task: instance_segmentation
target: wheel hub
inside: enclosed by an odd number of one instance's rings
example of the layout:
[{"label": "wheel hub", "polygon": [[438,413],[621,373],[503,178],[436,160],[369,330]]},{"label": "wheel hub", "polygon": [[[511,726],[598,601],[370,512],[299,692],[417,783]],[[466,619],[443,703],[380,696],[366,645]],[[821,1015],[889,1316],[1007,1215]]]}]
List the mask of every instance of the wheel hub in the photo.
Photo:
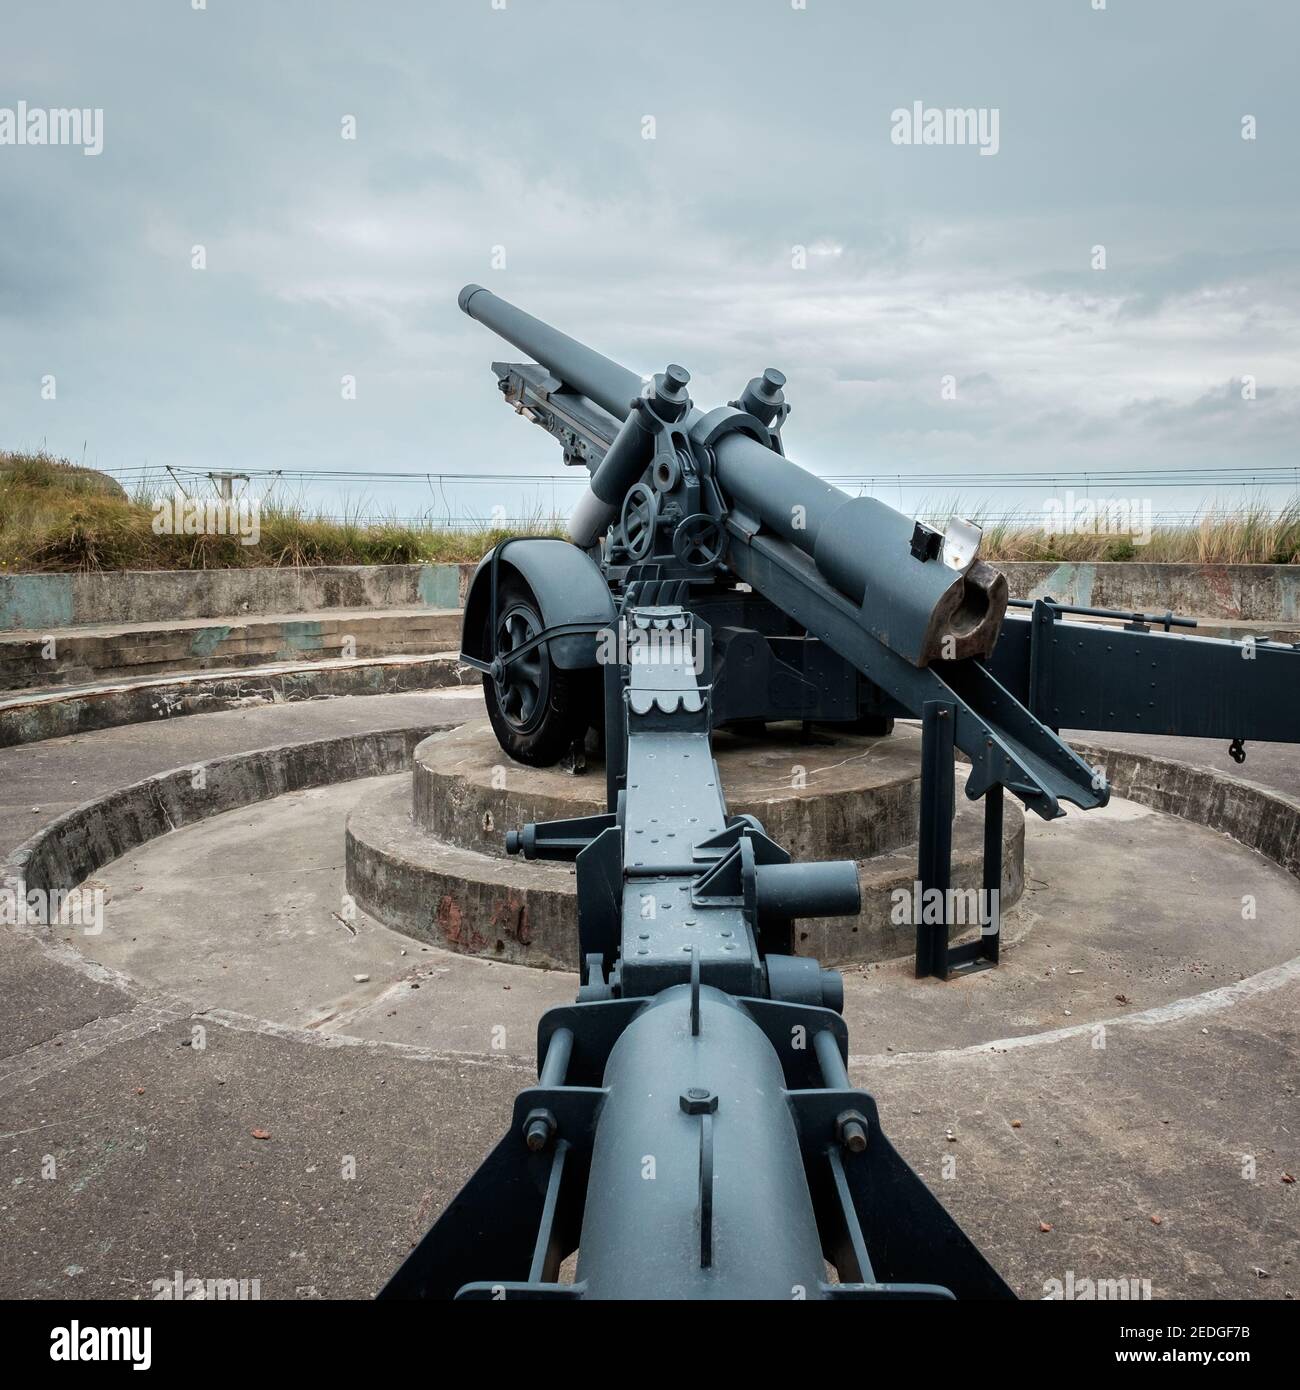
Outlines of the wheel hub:
[{"label": "wheel hub", "polygon": [[497,624],[497,658],[494,662],[492,676],[501,713],[513,728],[522,731],[527,729],[544,707],[549,680],[545,654],[540,646],[511,662],[507,660],[512,652],[525,645],[541,631],[540,619],[527,607],[519,605],[508,610]]}]

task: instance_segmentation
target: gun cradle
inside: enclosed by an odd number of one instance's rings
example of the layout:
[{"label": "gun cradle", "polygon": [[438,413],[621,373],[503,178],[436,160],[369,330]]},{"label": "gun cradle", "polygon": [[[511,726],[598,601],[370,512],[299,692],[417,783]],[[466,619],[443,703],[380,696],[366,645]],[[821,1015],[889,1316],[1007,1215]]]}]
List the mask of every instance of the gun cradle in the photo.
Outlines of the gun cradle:
[{"label": "gun cradle", "polygon": [[[528,857],[576,860],[583,973],[578,1003],[547,1012],[539,1027],[540,1084],[517,1097],[510,1131],[391,1280],[380,1297],[695,1299],[1009,1298],[1012,1293],[883,1136],[873,1098],[849,1085],[840,975],[789,953],[794,920],[858,911],[858,875],[853,861],[795,865],[752,818],[728,816],[709,742],[709,688],[694,665],[705,630],[685,608],[659,606],[624,610],[622,648],[655,657],[605,668],[612,703],[622,711],[626,779],[605,815],[528,826],[509,837],[507,848]],[[574,1282],[559,1283],[560,1264],[577,1249]],[[627,641],[627,631],[660,634],[656,643]]]}]

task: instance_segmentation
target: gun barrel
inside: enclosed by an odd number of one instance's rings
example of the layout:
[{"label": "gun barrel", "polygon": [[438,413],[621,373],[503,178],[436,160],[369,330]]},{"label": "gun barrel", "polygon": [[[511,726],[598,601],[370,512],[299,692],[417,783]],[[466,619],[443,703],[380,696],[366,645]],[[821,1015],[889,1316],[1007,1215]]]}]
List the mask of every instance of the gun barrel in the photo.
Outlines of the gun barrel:
[{"label": "gun barrel", "polygon": [[740,432],[725,436],[716,447],[718,479],[729,499],[788,541],[813,557],[821,531],[833,512],[851,499],[845,492]]},{"label": "gun barrel", "polygon": [[865,604],[861,621],[883,642],[914,665],[923,666],[938,657],[988,656],[996,643],[1007,601],[1006,578],[986,565],[975,564],[963,573],[949,567],[933,555],[917,554],[913,547],[914,522],[875,497],[852,497],[742,433],[726,434],[715,446],[717,480],[729,503],[761,521],[769,530],[808,555],[829,584],[856,604]]},{"label": "gun barrel", "polygon": [[640,376],[513,305],[481,286],[470,284],[461,290],[458,300],[460,309],[524,352],[572,389],[589,398],[620,421],[626,417],[632,400],[641,392],[643,382]]},{"label": "gun barrel", "polygon": [[[1006,604],[1006,581],[983,565],[960,572],[940,562],[933,552],[916,553],[912,521],[876,498],[851,497],[740,430],[723,433],[713,445],[717,480],[727,501],[809,556],[827,582],[857,605],[872,595],[866,620],[873,634],[916,667],[939,657],[989,656],[996,642]],[[639,376],[481,287],[468,284],[458,296],[461,309],[530,356],[569,389],[588,397],[624,424],[570,518],[569,537],[587,549],[618,516],[621,500],[649,464],[653,436],[627,419],[644,383]],[[707,417],[694,407],[679,418],[686,433]],[[683,391],[688,377],[680,368],[669,366],[670,390]]]}]

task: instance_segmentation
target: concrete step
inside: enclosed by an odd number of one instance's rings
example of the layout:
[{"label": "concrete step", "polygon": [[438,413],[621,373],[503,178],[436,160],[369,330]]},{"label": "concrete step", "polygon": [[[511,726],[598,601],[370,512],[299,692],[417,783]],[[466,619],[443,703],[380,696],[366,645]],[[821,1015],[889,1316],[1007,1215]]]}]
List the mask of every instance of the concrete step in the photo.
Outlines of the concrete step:
[{"label": "concrete step", "polygon": [[327,658],[318,661],[273,663],[255,667],[130,678],[68,686],[45,686],[9,692],[0,697],[0,748],[126,725],[153,722],[193,714],[347,696],[375,695],[479,685],[479,672],[460,663],[456,650],[427,655],[404,655],[348,660]]},{"label": "concrete step", "polygon": [[[412,781],[404,774],[366,792],[348,814],[345,853],[347,890],[364,912],[392,929],[433,946],[546,969],[577,969],[576,873],[572,864],[501,857],[493,845],[477,849],[438,838],[412,818]],[[914,842],[879,855],[858,859],[862,911],[859,917],[814,919],[797,923],[795,952],[835,965],[891,960],[915,950],[915,925],[894,920],[900,890],[910,907],[916,887],[917,847]],[[983,868],[983,808],[959,793],[953,827],[952,887],[963,891],[980,888]],[[1008,912],[1023,892],[1025,819],[1018,807],[1009,803],[1003,833],[1002,909]],[[492,831],[499,841],[506,829],[520,826],[532,812],[521,778],[512,812],[495,816]],[[418,767],[424,750],[448,734],[434,737],[417,747],[413,761]],[[956,923],[950,928],[953,940],[973,929]],[[852,855],[860,847],[845,839],[839,852]]]},{"label": "concrete step", "polygon": [[461,614],[457,608],[414,607],[401,609],[335,609],[313,612],[53,628],[43,633],[23,630],[0,631],[0,690],[14,690],[170,673],[264,666],[269,663],[386,657],[403,654],[425,656],[459,647]]}]

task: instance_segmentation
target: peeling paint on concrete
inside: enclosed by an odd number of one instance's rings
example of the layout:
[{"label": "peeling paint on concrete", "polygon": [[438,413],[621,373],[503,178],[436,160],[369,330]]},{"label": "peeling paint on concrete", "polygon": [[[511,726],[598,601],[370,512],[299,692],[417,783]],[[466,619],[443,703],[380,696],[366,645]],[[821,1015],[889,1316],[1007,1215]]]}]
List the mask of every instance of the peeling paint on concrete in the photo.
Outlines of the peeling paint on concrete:
[{"label": "peeling paint on concrete", "polygon": [[266,567],[226,570],[104,572],[91,574],[0,574],[0,630],[136,623],[144,614],[157,623],[192,621],[196,619],[311,612],[335,609],[401,609],[415,606],[459,608],[467,565],[411,565]]},{"label": "peeling paint on concrete", "polygon": [[323,647],[322,622],[314,620],[284,622],[281,626],[282,641],[278,660],[288,660],[301,653],[321,651]]},{"label": "peeling paint on concrete", "polygon": [[1042,580],[1033,586],[1030,598],[1050,597],[1059,602],[1085,606],[1092,606],[1092,593],[1096,577],[1096,565],[1083,563],[1079,564],[1061,564]]},{"label": "peeling paint on concrete", "polygon": [[191,654],[204,659],[214,654],[217,649],[230,635],[231,626],[215,625],[198,629],[193,635],[191,642]]},{"label": "peeling paint on concrete", "polygon": [[1131,611],[1172,612],[1190,617],[1284,625],[1300,622],[1300,565],[1147,563],[1136,561],[1071,564],[1031,561],[1002,561],[995,564],[1005,575],[1013,597],[1053,597],[1059,601]]},{"label": "peeling paint on concrete", "polygon": [[65,626],[74,622],[73,576],[65,574],[15,574],[0,576],[0,629],[30,629]]},{"label": "peeling paint on concrete", "polygon": [[1279,567],[1277,578],[1279,593],[1279,602],[1280,616],[1286,621],[1300,621],[1300,566],[1290,566],[1285,568]]},{"label": "peeling paint on concrete", "polygon": [[455,565],[425,565],[420,567],[417,585],[419,599],[430,608],[454,608],[460,606],[460,567]]}]

